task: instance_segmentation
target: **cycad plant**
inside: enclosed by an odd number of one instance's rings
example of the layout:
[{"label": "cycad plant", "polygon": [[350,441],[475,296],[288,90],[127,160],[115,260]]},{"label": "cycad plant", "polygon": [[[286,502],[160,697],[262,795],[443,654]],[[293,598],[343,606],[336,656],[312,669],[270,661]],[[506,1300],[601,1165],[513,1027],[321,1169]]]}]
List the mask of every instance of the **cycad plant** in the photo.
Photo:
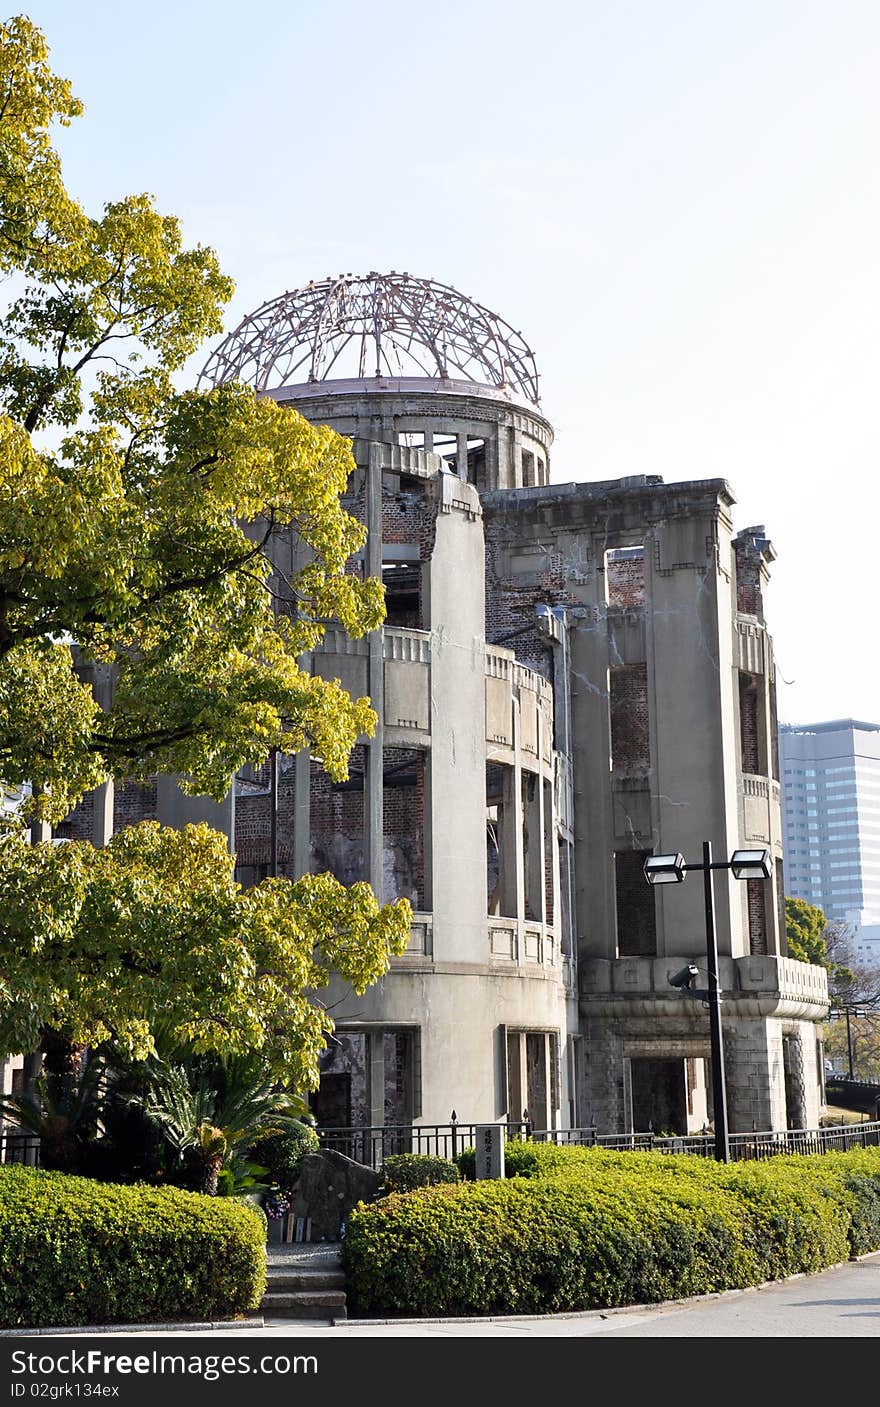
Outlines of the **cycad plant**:
[{"label": "cycad plant", "polygon": [[219,1189],[225,1193],[264,1190],[256,1178],[267,1170],[243,1156],[255,1141],[293,1125],[306,1109],[302,1099],[278,1088],[257,1055],[220,1057],[193,1056],[174,1065],[156,1060],[148,1062],[149,1088],[142,1105],[146,1116],[160,1129],[171,1155],[170,1176],[190,1189],[215,1195]]},{"label": "cycad plant", "polygon": [[98,1134],[106,1072],[103,1060],[86,1051],[79,1059],[78,1067],[60,1075],[48,1073],[38,1076],[30,1091],[0,1097],[0,1117],[22,1130],[40,1138],[40,1160],[43,1167],[52,1170],[72,1172],[79,1171],[89,1146],[93,1144]]}]

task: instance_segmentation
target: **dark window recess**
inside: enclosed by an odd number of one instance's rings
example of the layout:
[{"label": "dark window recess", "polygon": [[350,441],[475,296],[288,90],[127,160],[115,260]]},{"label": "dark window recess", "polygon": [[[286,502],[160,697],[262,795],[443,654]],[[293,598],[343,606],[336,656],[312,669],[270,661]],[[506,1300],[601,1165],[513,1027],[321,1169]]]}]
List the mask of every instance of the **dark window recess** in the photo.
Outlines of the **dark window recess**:
[{"label": "dark window recess", "polygon": [[385,589],[386,625],[400,628],[417,629],[421,628],[420,607],[420,563],[416,562],[382,564],[382,581]]},{"label": "dark window recess", "polygon": [[783,1059],[787,1125],[789,1129],[806,1128],[805,1086],[802,1042],[795,1033],[783,1036]]},{"label": "dark window recess", "polygon": [[619,957],[634,956],[655,956],[657,951],[655,894],[653,887],[646,882],[643,867],[647,852],[627,850],[614,852],[617,919],[617,951]]},{"label": "dark window recess", "polygon": [[634,1058],[631,1062],[632,1116],[634,1131],[682,1135],[687,1133],[685,1065],[684,1059]]}]

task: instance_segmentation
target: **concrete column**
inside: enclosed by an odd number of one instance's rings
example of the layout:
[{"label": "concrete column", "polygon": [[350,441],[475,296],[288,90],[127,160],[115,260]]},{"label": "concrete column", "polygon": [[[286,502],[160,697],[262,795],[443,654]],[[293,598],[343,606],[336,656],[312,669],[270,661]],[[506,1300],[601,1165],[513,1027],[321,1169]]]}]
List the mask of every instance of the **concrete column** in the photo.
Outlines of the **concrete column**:
[{"label": "concrete column", "polygon": [[204,823],[226,835],[229,852],[234,853],[235,843],[235,794],[233,786],[220,804],[205,796],[190,796],[182,792],[173,776],[159,775],[156,782],[157,792],[156,817],[160,824],[180,829],[189,824]]},{"label": "concrete column", "polygon": [[512,784],[512,810],[514,846],[513,851],[515,871],[515,915],[519,925],[518,940],[518,948],[521,956],[524,948],[522,925],[525,915],[525,867],[523,826],[520,707],[518,698],[513,697],[513,709],[514,761]]},{"label": "concrete column", "polygon": [[457,432],[457,467],[459,477],[463,483],[468,481],[467,442],[467,436],[466,432]]},{"label": "concrete column", "polygon": [[511,475],[510,483],[506,486],[519,488],[523,486],[522,463],[522,433],[518,430],[512,430],[511,435],[511,461],[510,465]]},{"label": "concrete column", "polygon": [[310,788],[311,774],[310,753],[308,749],[304,749],[296,754],[294,765],[295,794],[294,807],[293,878],[298,879],[309,872],[311,843],[310,828]]},{"label": "concrete column", "polygon": [[623,1128],[623,1132],[630,1133],[634,1132],[633,1123],[632,1080],[631,1059],[625,1056],[622,1061]]},{"label": "concrete column", "polygon": [[102,847],[108,844],[114,833],[114,779],[110,777],[93,792],[94,801],[92,831],[92,843],[97,847]]},{"label": "concrete column", "polygon": [[487,429],[485,441],[485,486],[487,490],[492,490],[498,487],[499,479],[499,437],[503,433],[498,425]]},{"label": "concrete column", "polygon": [[517,1032],[518,1052],[520,1107],[512,1112],[514,1121],[520,1121],[523,1117],[523,1113],[527,1110],[532,1117],[532,1110],[528,1108],[528,1077],[527,1040],[525,1032]]},{"label": "concrete column", "polygon": [[[364,814],[365,833],[365,876],[381,903],[383,895],[383,774],[384,692],[383,629],[371,632],[368,638],[368,691],[378,719],[373,737],[365,746]],[[381,576],[382,558],[382,450],[380,445],[371,444],[366,478],[367,570],[369,576]]]}]

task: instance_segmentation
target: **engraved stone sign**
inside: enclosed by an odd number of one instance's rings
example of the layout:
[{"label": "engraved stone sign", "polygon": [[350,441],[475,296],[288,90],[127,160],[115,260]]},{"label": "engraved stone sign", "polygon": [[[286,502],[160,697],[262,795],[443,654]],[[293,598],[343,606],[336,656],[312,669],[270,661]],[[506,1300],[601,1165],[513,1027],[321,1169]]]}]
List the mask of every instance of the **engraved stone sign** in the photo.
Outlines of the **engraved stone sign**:
[{"label": "engraved stone sign", "polygon": [[476,1175],[477,1179],[488,1178],[505,1178],[504,1157],[504,1131],[501,1125],[493,1124],[491,1125],[477,1125],[475,1132],[476,1154]]}]

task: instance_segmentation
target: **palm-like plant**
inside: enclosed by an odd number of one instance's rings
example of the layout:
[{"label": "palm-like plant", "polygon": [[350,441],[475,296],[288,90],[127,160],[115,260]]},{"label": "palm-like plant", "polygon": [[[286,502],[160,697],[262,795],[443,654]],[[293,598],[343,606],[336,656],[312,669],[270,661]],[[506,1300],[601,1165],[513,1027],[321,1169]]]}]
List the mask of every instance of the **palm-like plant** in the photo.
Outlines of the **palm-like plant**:
[{"label": "palm-like plant", "polygon": [[221,1169],[230,1175],[223,1178],[223,1191],[262,1190],[254,1178],[265,1170],[241,1156],[255,1141],[294,1124],[305,1109],[302,1099],[278,1088],[261,1060],[256,1056],[192,1057],[174,1066],[157,1060],[148,1062],[149,1088],[142,1109],[160,1130],[177,1163],[176,1170],[190,1189],[216,1194]]},{"label": "palm-like plant", "polygon": [[87,1052],[81,1058],[78,1069],[61,1075],[39,1075],[30,1092],[0,1097],[0,1116],[22,1130],[32,1133],[40,1139],[40,1157],[43,1168],[60,1171],[75,1171],[80,1163],[85,1146],[97,1136],[104,1087],[105,1067],[101,1059]]}]

